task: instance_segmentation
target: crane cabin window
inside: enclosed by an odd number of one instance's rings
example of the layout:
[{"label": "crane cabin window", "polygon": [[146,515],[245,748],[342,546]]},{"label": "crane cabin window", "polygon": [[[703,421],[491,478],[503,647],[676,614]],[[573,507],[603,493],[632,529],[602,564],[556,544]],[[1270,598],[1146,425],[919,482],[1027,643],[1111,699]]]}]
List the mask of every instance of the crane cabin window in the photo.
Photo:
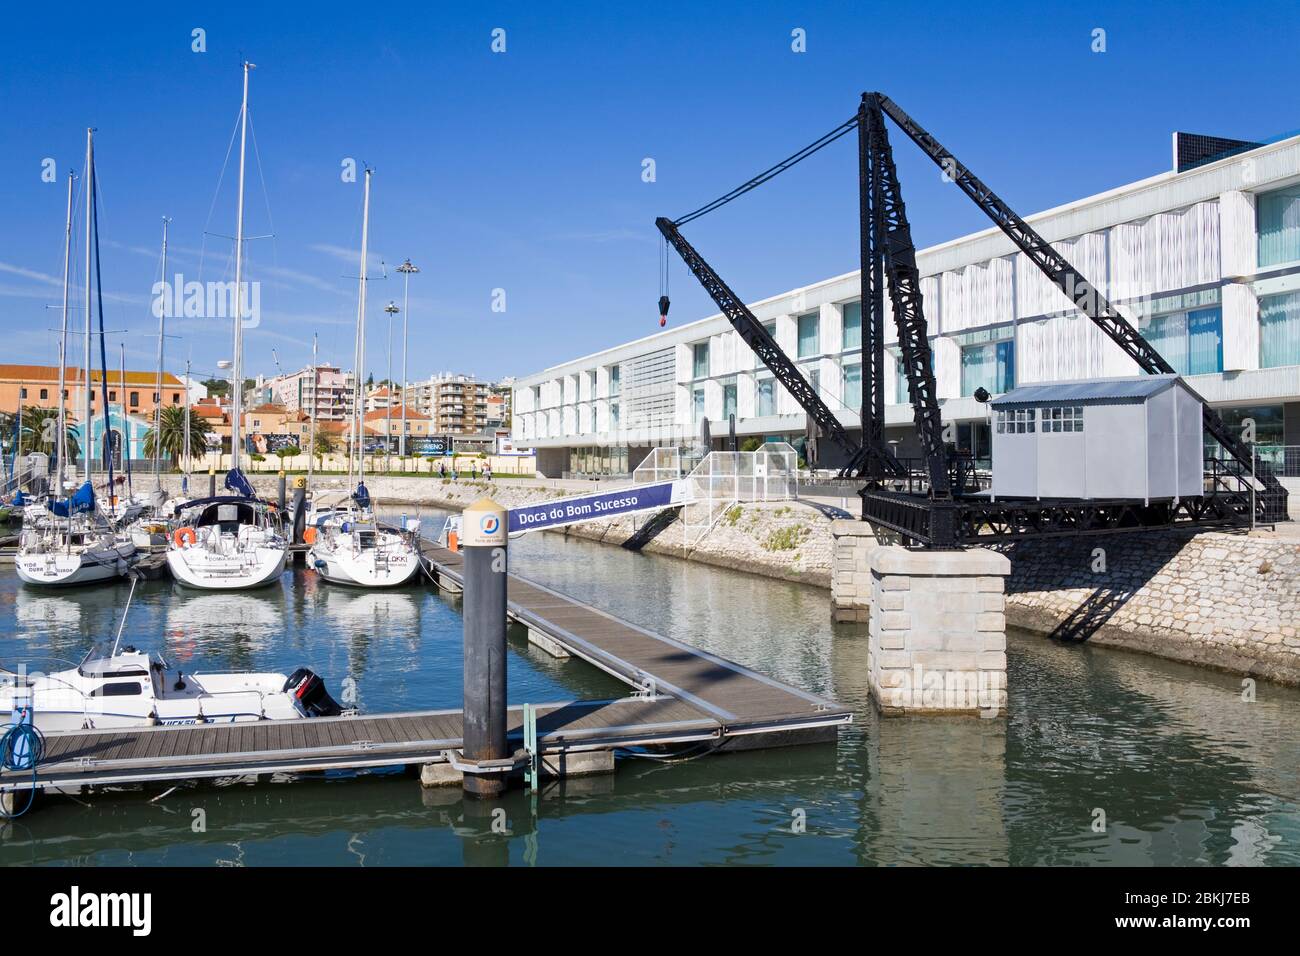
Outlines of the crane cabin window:
[{"label": "crane cabin window", "polygon": [[996,431],[1000,434],[1030,434],[1036,432],[1036,416],[1037,410],[1033,408],[1021,408],[1017,409],[1001,409],[997,410]]}]

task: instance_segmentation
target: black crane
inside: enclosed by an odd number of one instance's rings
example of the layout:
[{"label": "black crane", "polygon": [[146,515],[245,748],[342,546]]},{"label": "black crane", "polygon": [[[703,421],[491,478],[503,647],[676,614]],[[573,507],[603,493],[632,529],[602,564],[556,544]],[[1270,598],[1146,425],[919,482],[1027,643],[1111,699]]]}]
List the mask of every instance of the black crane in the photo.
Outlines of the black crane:
[{"label": "black crane", "polygon": [[[743,339],[820,428],[848,457],[843,473],[867,478],[863,517],[890,527],[912,540],[934,546],[953,546],[982,535],[984,541],[1036,533],[1066,534],[1168,525],[1176,522],[1227,523],[1255,514],[1264,521],[1286,520],[1286,490],[1266,465],[1254,465],[1252,451],[1229,430],[1215,410],[1204,405],[1204,427],[1235,463],[1235,472],[1215,464],[1205,499],[1154,505],[1127,501],[1039,503],[998,503],[965,497],[964,477],[951,447],[945,444],[916,256],[884,117],[888,116],[957,185],[1068,298],[1148,374],[1175,373],[1172,367],[1081,273],[911,117],[881,92],[866,92],[855,116],[813,143],[716,200],[674,221],[661,217],[655,223]],[[863,395],[861,444],[855,441],[749,309],[683,236],[679,227],[736,199],[855,129],[859,144]],[[917,434],[924,457],[925,500],[881,487],[883,481],[911,476],[908,468],[888,451],[883,440],[883,294],[888,289]],[[1257,480],[1265,492],[1256,499],[1250,481]],[[661,299],[660,312],[666,315],[667,299]]]}]

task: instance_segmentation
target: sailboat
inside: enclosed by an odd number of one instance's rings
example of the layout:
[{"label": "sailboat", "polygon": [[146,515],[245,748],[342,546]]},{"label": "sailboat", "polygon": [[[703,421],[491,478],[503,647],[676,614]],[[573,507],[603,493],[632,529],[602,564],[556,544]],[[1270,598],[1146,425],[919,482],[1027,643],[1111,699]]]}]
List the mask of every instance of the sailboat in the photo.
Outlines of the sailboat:
[{"label": "sailboat", "polygon": [[[74,586],[110,580],[124,575],[136,557],[136,548],[130,537],[117,531],[98,509],[92,482],[90,445],[91,401],[90,345],[91,341],[92,270],[98,284],[101,275],[98,258],[97,190],[94,164],[93,129],[87,129],[86,176],[85,348],[82,443],[86,480],[75,493],[62,499],[65,435],[62,406],[66,348],[68,268],[71,237],[71,180],[65,243],[64,306],[63,336],[60,346],[59,434],[56,443],[56,463],[52,493],[44,503],[45,514],[22,532],[15,560],[15,571],[24,583],[49,586]],[[103,340],[102,293],[98,299],[100,314],[101,365],[105,412],[103,444],[108,465],[110,489],[113,483],[107,401],[107,378]]]},{"label": "sailboat", "polygon": [[371,588],[398,586],[409,582],[420,568],[419,556],[413,532],[384,525],[376,519],[372,499],[364,483],[364,430],[365,416],[362,389],[365,360],[365,307],[367,274],[369,207],[372,170],[365,171],[362,225],[360,282],[356,340],[352,439],[349,451],[349,472],[352,468],[352,456],[356,457],[357,487],[347,498],[328,507],[316,506],[316,517],[303,536],[310,546],[307,563],[325,580],[332,583]]},{"label": "sailboat", "polygon": [[225,590],[256,588],[274,583],[284,573],[289,544],[282,530],[281,517],[265,501],[259,498],[240,469],[241,462],[243,315],[243,283],[244,201],[249,75],[253,63],[243,63],[243,95],[240,118],[241,129],[235,255],[234,298],[234,354],[232,366],[231,467],[225,478],[225,488],[234,494],[197,499],[175,505],[175,528],[168,544],[167,563],[174,578],[183,585],[202,589]]}]

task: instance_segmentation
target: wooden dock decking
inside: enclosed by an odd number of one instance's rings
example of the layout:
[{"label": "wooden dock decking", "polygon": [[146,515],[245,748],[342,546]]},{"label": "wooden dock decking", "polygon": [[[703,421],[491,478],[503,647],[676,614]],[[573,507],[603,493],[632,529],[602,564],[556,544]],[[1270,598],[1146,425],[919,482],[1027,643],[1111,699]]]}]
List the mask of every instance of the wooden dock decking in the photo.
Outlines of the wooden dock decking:
[{"label": "wooden dock decking", "polygon": [[[695,743],[727,750],[831,740],[853,717],[848,708],[759,674],[737,664],[641,628],[513,574],[508,583],[509,616],[633,687],[637,696],[614,700],[552,703],[538,706],[538,744],[542,754]],[[31,771],[0,772],[0,791],[46,788],[65,790],[90,786],[441,763],[462,746],[462,714],[459,709],[280,721],[86,730],[47,734],[46,754],[34,777]],[[427,543],[422,551],[431,577],[445,587],[460,590],[462,555]],[[522,707],[508,709],[511,745],[522,745]]]},{"label": "wooden dock decking", "polygon": [[[540,631],[572,654],[585,659],[635,687],[668,694],[695,707],[722,723],[729,733],[779,726],[785,728],[804,723],[821,723],[836,716],[848,723],[852,712],[834,702],[770,678],[735,663],[634,625],[512,573],[508,582],[508,614],[518,622]],[[428,543],[422,550],[437,579],[449,578],[456,587],[462,586],[463,555]]]}]

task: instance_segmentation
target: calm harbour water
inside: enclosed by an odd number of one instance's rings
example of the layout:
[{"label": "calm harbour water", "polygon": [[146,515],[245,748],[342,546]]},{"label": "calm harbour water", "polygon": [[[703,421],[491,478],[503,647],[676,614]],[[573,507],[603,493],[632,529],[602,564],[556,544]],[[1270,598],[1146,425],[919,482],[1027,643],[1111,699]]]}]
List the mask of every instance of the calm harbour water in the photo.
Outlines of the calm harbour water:
[{"label": "calm harbour water", "polygon": [[[833,625],[826,591],[540,533],[511,543],[513,570],[637,623],[853,706],[856,716],[837,744],[718,756],[673,765],[624,759],[614,775],[555,784],[536,799],[514,792],[504,801],[510,833],[497,836],[457,788],[423,791],[414,779],[395,775],[182,788],[151,804],[158,789],[50,799],[31,815],[0,827],[0,860],[7,864],[141,865],[642,864],[1128,864],[1297,865],[1300,861],[1300,692],[1260,683],[1255,703],[1242,702],[1240,678],[1117,651],[1056,644],[1027,634],[1009,635],[1010,716],[1005,719],[878,719],[867,695],[865,625]],[[461,624],[459,600],[422,585],[388,593],[333,588],[299,569],[268,591],[209,595],[162,582],[138,585],[122,641],[161,652],[185,670],[249,669],[289,671],[303,663],[321,674],[336,697],[350,675],[366,712],[460,706]],[[128,591],[125,583],[71,594],[27,588],[7,569],[0,572],[0,663],[57,669],[79,660],[93,638],[112,636]],[[579,660],[554,661],[512,631],[508,678],[512,702],[624,696],[626,687]],[[1105,810],[1106,832],[1093,832],[1094,809]],[[206,833],[191,829],[197,808],[204,810]],[[796,814],[806,818],[806,833],[791,832]]]}]

